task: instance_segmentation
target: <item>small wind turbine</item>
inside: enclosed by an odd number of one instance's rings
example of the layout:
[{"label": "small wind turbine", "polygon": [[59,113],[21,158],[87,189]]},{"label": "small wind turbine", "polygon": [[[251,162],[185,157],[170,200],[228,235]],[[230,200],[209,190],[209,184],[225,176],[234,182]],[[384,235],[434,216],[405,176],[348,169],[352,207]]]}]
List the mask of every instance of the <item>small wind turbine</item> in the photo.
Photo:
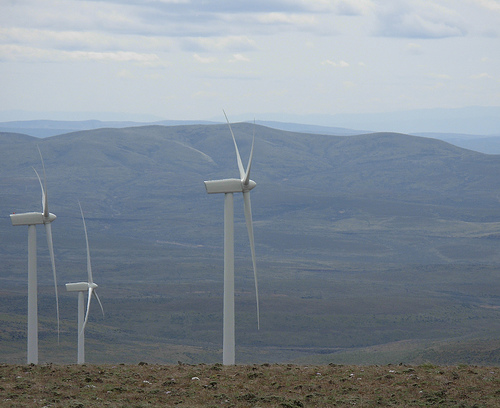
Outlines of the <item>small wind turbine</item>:
[{"label": "small wind turbine", "polygon": [[38,148],[41,157],[44,180],[43,184],[37,171],[33,168],[36,174],[40,184],[42,192],[42,212],[15,213],[10,215],[11,221],[13,226],[28,225],[28,328],[27,351],[27,364],[38,364],[38,320],[37,297],[37,250],[36,225],[43,224],[45,227],[53,274],[56,299],[58,338],[59,340],[59,308],[56,273],[51,227],[51,223],[56,219],[56,215],[49,213],[45,169],[42,154]]},{"label": "small wind turbine", "polygon": [[225,117],[231,133],[235,147],[240,178],[206,181],[204,183],[208,194],[219,193],[225,193],[224,210],[224,289],[223,322],[223,365],[235,365],[235,324],[234,301],[234,204],[233,193],[243,193],[244,203],[244,210],[250,243],[253,266],[256,296],[257,312],[257,320],[258,328],[260,328],[258,292],[254,239],[250,195],[250,191],[257,185],[254,181],[250,179],[250,172],[253,154],[255,133],[253,137],[251,150],[248,165],[245,171],[243,166],[235,138],[229,122],[224,111]]},{"label": "small wind turbine", "polygon": [[[96,292],[98,285],[93,282],[90,254],[87,231],[85,220],[81,204],[79,203],[84,229],[86,242],[87,256],[87,264],[88,282],[68,283],[66,285],[66,290],[70,292],[78,292],[78,343],[77,364],[85,364],[85,359],[84,332],[85,326],[88,320],[90,305],[92,294],[94,294],[101,308],[104,317],[104,311],[100,300]],[[84,292],[88,292],[87,309],[86,315],[84,319]]]}]

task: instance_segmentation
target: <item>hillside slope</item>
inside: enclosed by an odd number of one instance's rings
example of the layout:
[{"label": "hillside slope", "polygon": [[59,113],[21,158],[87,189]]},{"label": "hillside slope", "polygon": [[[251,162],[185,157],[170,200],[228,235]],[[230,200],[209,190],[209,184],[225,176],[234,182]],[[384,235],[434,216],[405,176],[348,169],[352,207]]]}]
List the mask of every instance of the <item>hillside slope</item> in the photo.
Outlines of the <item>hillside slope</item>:
[{"label": "hillside slope", "polygon": [[[254,129],[256,137],[252,175],[258,186],[251,193],[261,294],[263,331],[256,332],[250,255],[240,196],[235,199],[239,341],[244,349],[245,361],[255,361],[251,349],[259,344],[259,361],[293,359],[308,355],[418,339],[425,348],[437,341],[467,342],[466,356],[477,339],[498,339],[499,284],[496,271],[500,258],[499,244],[500,230],[500,157],[473,152],[432,139],[389,133],[341,137],[293,133],[242,123],[233,125],[243,161],[247,161]],[[122,344],[121,329],[135,345],[167,342],[211,349],[206,355],[192,350],[192,361],[211,361],[220,342],[222,272],[223,196],[205,194],[204,180],[238,176],[231,135],[225,125],[195,126],[153,126],[83,131],[41,139],[18,134],[0,133],[0,240],[1,274],[6,290],[0,313],[8,321],[5,342],[16,349],[15,336],[22,336],[26,261],[26,228],[12,228],[8,213],[40,210],[40,187],[31,166],[41,170],[37,144],[44,155],[51,212],[59,216],[52,226],[60,284],[82,279],[85,272],[85,246],[78,204],[80,199],[86,216],[96,280],[108,305],[106,321],[93,323],[102,340]],[[39,229],[39,282],[45,289],[42,316],[52,320],[51,277],[42,229]],[[71,296],[62,292],[63,318],[71,320],[76,301]],[[477,359],[488,363],[488,349]],[[154,351],[148,351],[163,361],[170,361]],[[499,343],[494,341],[489,350],[495,350]]]}]

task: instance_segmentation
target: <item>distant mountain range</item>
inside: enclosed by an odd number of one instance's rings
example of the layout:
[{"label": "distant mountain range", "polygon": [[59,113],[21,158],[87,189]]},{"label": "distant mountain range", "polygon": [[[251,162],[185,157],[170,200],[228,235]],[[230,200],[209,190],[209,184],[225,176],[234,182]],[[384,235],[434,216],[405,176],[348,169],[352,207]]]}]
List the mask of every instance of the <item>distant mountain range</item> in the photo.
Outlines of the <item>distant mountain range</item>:
[{"label": "distant mountain range", "polygon": [[[500,107],[469,107],[457,109],[433,109],[374,114],[298,115],[269,114],[258,117],[256,123],[267,127],[294,132],[344,136],[381,132],[398,132],[444,140],[457,146],[489,154],[500,154]],[[118,128],[153,125],[176,126],[195,124],[210,124],[223,123],[217,120],[119,120],[57,120],[38,119],[34,120],[0,121],[0,131],[22,133],[41,138],[83,130],[103,128]],[[17,117],[38,117],[41,113],[16,113],[0,112],[0,118]],[[252,114],[231,116],[232,121],[253,122]],[[47,117],[63,115],[55,113],[47,113]],[[116,114],[108,114],[107,117],[120,117]],[[138,115],[130,115],[131,118],[143,118]],[[98,116],[106,116],[106,114],[94,114]]]},{"label": "distant mountain range", "polygon": [[13,132],[25,134],[39,138],[54,136],[84,130],[90,130],[104,128],[121,128],[138,126],[155,125],[173,126],[195,124],[211,124],[214,122],[204,121],[181,121],[169,120],[154,122],[114,121],[87,120],[81,121],[68,121],[46,120],[30,120],[26,121],[22,121],[0,122],[0,131],[5,132]]},{"label": "distant mountain range", "polygon": [[[327,128],[333,127],[351,129],[362,129],[373,132],[395,132],[413,134],[433,132],[437,133],[494,136],[500,135],[500,106],[471,106],[458,108],[432,108],[401,111],[373,113],[329,114],[302,114],[262,113],[250,112],[243,114],[236,114],[229,112],[230,121],[251,122],[255,119],[262,122],[275,122],[321,126]],[[9,111],[0,111],[0,122],[40,120],[73,121],[86,121],[94,119],[104,122],[131,122],[145,124],[157,123],[170,118],[163,118],[150,115],[145,115],[130,113],[102,112],[37,112],[13,110]],[[224,118],[222,112],[217,118],[194,118],[192,122],[203,123],[200,119],[210,122],[223,122]]]}]

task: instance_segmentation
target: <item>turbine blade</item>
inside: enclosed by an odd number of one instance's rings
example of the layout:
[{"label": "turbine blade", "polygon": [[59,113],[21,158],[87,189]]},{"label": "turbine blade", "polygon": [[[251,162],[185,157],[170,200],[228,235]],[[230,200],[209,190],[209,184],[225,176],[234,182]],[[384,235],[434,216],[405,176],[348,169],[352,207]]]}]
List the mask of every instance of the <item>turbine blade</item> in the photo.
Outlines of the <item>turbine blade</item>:
[{"label": "turbine blade", "polygon": [[[39,146],[37,144],[37,146],[41,159],[43,171],[44,181],[42,189],[43,193],[42,195],[43,203],[43,215],[46,219],[49,215],[48,203],[47,190],[46,175],[44,163],[42,154],[41,153]],[[41,180],[40,183],[42,185]]]},{"label": "turbine blade", "polygon": [[87,264],[88,280],[89,284],[93,283],[93,279],[91,267],[91,263],[89,245],[86,224],[82,208],[80,203],[78,200],[78,203],[80,208],[84,229],[86,242],[87,254]]},{"label": "turbine blade", "polygon": [[41,179],[38,172],[37,171],[34,167],[32,167],[34,171],[35,172],[40,184],[42,195],[42,212],[45,218],[45,213],[46,201],[45,196],[46,198],[44,187],[42,183]]},{"label": "turbine blade", "polygon": [[100,299],[98,295],[97,296],[97,291],[96,289],[93,293],[97,300],[100,306],[103,316],[104,317],[105,317],[104,310]]},{"label": "turbine blade", "polygon": [[248,185],[250,178],[250,171],[252,162],[254,147],[255,133],[255,129],[253,137],[251,150],[248,164],[244,180],[243,179],[243,184],[246,185]]},{"label": "turbine blade", "polygon": [[93,288],[89,286],[88,293],[87,308],[85,317],[80,334],[82,334],[83,333],[88,320],[90,307],[91,300],[92,296]]},{"label": "turbine blade", "polygon": [[236,152],[237,158],[237,162],[240,175],[240,179],[243,180],[246,176],[244,168],[241,159],[240,155],[235,138],[230,124],[226,114],[224,110],[223,109],[224,115],[225,117],[229,127],[233,140]]},{"label": "turbine blade", "polygon": [[260,329],[260,323],[259,300],[258,290],[257,271],[256,264],[255,247],[253,229],[252,214],[251,209],[250,192],[243,192],[244,204],[244,210],[249,239],[250,243],[252,259],[254,275],[255,287],[256,298],[257,318],[258,329]]},{"label": "turbine blade", "polygon": [[51,227],[51,223],[47,223],[43,225],[45,225],[47,240],[50,256],[53,274],[54,284],[56,299],[56,308],[57,320],[58,342],[59,342],[60,329],[59,306],[58,295],[57,282],[55,262],[52,235]]}]

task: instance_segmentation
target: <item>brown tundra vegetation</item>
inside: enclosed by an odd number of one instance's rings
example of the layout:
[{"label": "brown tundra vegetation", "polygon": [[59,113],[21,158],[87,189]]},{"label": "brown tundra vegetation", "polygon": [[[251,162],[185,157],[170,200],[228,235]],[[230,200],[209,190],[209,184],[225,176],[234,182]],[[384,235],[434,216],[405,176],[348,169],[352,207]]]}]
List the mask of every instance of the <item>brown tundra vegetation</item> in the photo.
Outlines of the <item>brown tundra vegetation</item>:
[{"label": "brown tundra vegetation", "polygon": [[456,366],[439,366],[428,364],[416,366],[401,365],[367,366],[338,365],[304,366],[288,364],[239,365],[226,367],[219,364],[179,365],[161,365],[142,363],[135,365],[0,365],[0,407],[129,407],[133,408],[169,406],[188,407],[381,407],[389,406],[404,407],[440,406],[445,407],[500,407],[500,367]]}]

